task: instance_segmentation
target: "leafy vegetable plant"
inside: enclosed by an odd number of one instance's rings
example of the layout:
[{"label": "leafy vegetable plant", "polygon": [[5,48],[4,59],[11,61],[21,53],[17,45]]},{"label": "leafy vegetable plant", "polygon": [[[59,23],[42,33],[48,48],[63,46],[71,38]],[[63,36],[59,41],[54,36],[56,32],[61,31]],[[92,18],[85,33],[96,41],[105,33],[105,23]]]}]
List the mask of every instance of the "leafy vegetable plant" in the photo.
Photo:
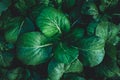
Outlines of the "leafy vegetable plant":
[{"label": "leafy vegetable plant", "polygon": [[118,0],[0,0],[0,80],[120,80],[120,22],[120,7],[119,9],[120,1]]}]

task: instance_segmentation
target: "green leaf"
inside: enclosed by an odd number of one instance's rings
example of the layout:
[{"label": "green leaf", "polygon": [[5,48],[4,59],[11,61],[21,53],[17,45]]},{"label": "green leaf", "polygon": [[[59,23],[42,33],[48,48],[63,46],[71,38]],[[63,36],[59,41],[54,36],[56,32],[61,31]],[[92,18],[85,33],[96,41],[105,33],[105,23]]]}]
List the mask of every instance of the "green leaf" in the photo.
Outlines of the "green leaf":
[{"label": "green leaf", "polygon": [[6,23],[7,29],[5,31],[4,35],[7,42],[14,43],[15,43],[20,33],[22,27],[24,23],[24,20],[20,17],[15,17],[17,18],[13,18],[8,22],[11,22],[7,25]]},{"label": "green leaf", "polygon": [[94,16],[99,14],[98,11],[96,4],[92,2],[85,2],[82,6],[81,14],[82,13],[83,14],[90,15],[94,15]]},{"label": "green leaf", "polygon": [[70,29],[70,25],[69,21],[65,15],[61,12],[51,7],[46,7],[48,8],[44,8],[41,12],[41,14],[40,12],[36,20],[36,24],[40,30],[45,36],[50,37],[54,37],[59,36],[64,33],[68,32]]},{"label": "green leaf", "polygon": [[[98,24],[98,22],[93,21],[89,23],[87,27],[87,34],[90,36],[95,35],[95,32],[97,31],[95,31]],[[104,34],[104,33],[103,32],[103,34]]]},{"label": "green leaf", "polygon": [[66,73],[73,72],[71,73],[78,72],[79,73],[83,71],[83,65],[78,59],[76,60],[70,64],[69,68],[64,72]]},{"label": "green leaf", "polygon": [[103,21],[99,23],[96,28],[95,33],[96,31],[96,36],[98,36],[102,38],[106,41],[108,37],[108,22],[107,21]]},{"label": "green leaf", "polygon": [[74,26],[72,25],[76,23],[81,21],[80,17],[79,19],[81,11],[80,12],[79,8],[79,7],[72,10],[71,11],[69,14],[70,20],[74,22],[74,23],[71,25]]},{"label": "green leaf", "polygon": [[22,70],[21,68],[16,68],[12,70],[7,73],[5,74],[7,75],[5,75],[8,80],[17,80],[15,79],[19,80],[20,80],[20,79],[22,76],[23,75],[19,73],[23,71]]},{"label": "green leaf", "polygon": [[78,27],[73,29],[68,33],[68,35],[66,37],[67,40],[73,43],[77,43],[77,41],[81,39],[84,35],[84,29]]},{"label": "green leaf", "polygon": [[76,2],[76,0],[64,0],[66,6],[69,7],[69,8],[74,6]]},{"label": "green leaf", "polygon": [[17,49],[17,56],[24,64],[31,65],[38,65],[38,64],[46,62],[51,56],[52,54],[51,52],[52,48],[52,44],[48,38],[47,38],[42,34],[38,32],[28,32],[30,33],[26,33],[22,35],[18,38]]},{"label": "green leaf", "polygon": [[0,50],[0,66],[5,67],[9,67],[12,63],[14,56],[13,54],[6,52],[1,52]]},{"label": "green leaf", "polygon": [[111,60],[113,59],[110,58],[106,59],[99,65],[95,67],[95,71],[97,76],[110,78],[111,77],[120,76],[120,70],[116,62],[116,60]]},{"label": "green leaf", "polygon": [[105,53],[113,60],[117,60],[117,50],[116,46],[113,45],[109,43],[105,45]]},{"label": "green leaf", "polygon": [[116,45],[118,43],[119,39],[117,35],[118,34],[120,30],[119,25],[114,24],[105,20],[98,22],[94,22],[94,21],[90,23],[87,27],[88,36],[89,35],[95,35],[99,37],[104,39],[106,43],[113,43],[111,44]]},{"label": "green leaf", "polygon": [[36,4],[36,1],[34,0],[29,0],[31,1],[27,0],[16,0],[16,1],[15,5],[14,5],[17,10],[22,14],[26,14],[29,9]]},{"label": "green leaf", "polygon": [[53,0],[53,4],[57,6],[57,7],[61,7],[61,6],[63,2],[63,0]]},{"label": "green leaf", "polygon": [[33,23],[29,18],[25,18],[24,23],[21,29],[21,33],[20,31],[21,34],[29,32],[35,31],[35,27]]},{"label": "green leaf", "polygon": [[40,74],[34,71],[31,73],[31,75],[29,79],[32,80],[43,80],[40,75]]},{"label": "green leaf", "polygon": [[55,60],[53,60],[49,63],[48,68],[48,80],[60,80],[60,79],[65,71],[64,64],[65,63],[61,63]]},{"label": "green leaf", "polygon": [[58,4],[62,3],[63,0],[55,0]]},{"label": "green leaf", "polygon": [[[0,17],[0,29],[3,30],[1,29],[5,29],[9,26],[7,25],[11,25],[11,23],[14,19],[12,15],[10,10],[7,9],[6,11],[3,11]],[[11,19],[11,17],[12,17],[12,18]]]},{"label": "green leaf", "polygon": [[[107,41],[105,42],[110,42],[111,43],[115,37],[116,37],[119,32],[120,31],[119,26],[107,21],[103,21],[101,22],[100,22],[96,28],[96,36],[98,36],[104,39],[105,40]],[[114,43],[113,42],[113,44],[114,44]]]},{"label": "green leaf", "polygon": [[56,60],[66,64],[70,64],[72,62],[76,59],[77,59],[78,55],[79,52],[77,48],[69,46],[63,43],[59,43],[55,50],[54,51],[54,57]]},{"label": "green leaf", "polygon": [[80,73],[83,69],[83,65],[82,64],[78,59],[74,60],[71,64],[65,64],[58,61],[54,59],[52,60],[51,61],[48,66],[48,78],[46,79],[51,80],[60,80],[62,77],[64,73],[69,73],[74,72],[72,73],[76,72]]},{"label": "green leaf", "polygon": [[1,69],[2,74],[1,79],[4,80],[21,80],[22,77],[22,73],[23,69],[19,67],[12,69]]},{"label": "green leaf", "polygon": [[15,67],[13,68],[0,68],[0,73],[2,74],[1,77],[2,80],[26,80],[30,79],[31,76],[32,78],[30,71],[30,70],[20,67]]},{"label": "green leaf", "polygon": [[11,0],[1,0],[0,3],[0,16],[1,14],[1,13],[7,9],[11,3]]},{"label": "green leaf", "polygon": [[41,2],[39,3],[45,4],[43,5],[48,5],[50,2],[50,0],[37,0]]},{"label": "green leaf", "polygon": [[82,41],[81,39],[79,43],[78,43],[80,51],[80,57],[79,57],[81,61],[82,61],[85,66],[88,66],[93,67],[101,63],[103,59],[105,54],[104,47],[105,43],[103,39],[96,36],[90,36],[92,37],[87,37],[82,39]]},{"label": "green leaf", "polygon": [[80,76],[76,74],[66,74],[63,76],[63,80],[87,80],[85,78]]},{"label": "green leaf", "polygon": [[33,23],[27,18],[23,19],[22,17],[17,17],[15,18],[11,18],[13,19],[10,23],[12,24],[7,25],[8,27],[5,31],[4,35],[7,42],[11,43],[15,43],[20,34],[26,33],[27,32],[31,32],[35,30]]},{"label": "green leaf", "polygon": [[106,9],[114,6],[118,4],[119,0],[101,0],[101,3],[99,7],[101,11],[105,11]]}]

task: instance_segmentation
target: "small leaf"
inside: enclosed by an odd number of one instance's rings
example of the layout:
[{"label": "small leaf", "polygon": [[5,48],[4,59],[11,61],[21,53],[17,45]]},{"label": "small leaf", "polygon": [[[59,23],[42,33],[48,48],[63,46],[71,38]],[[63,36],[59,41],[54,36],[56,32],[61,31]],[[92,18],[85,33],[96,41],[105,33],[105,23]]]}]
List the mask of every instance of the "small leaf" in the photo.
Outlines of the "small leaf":
[{"label": "small leaf", "polygon": [[1,0],[0,3],[0,16],[1,14],[1,13],[7,9],[11,3],[11,0]]},{"label": "small leaf", "polygon": [[6,52],[2,53],[0,50],[0,66],[5,67],[9,67],[12,63],[14,56],[13,54]]},{"label": "small leaf", "polygon": [[67,73],[72,72],[72,73],[76,72],[81,73],[79,72],[83,71],[83,65],[78,59],[76,60],[70,64],[70,66],[67,71],[64,72]]},{"label": "small leaf", "polygon": [[94,15],[94,16],[99,14],[98,11],[98,10],[95,3],[91,2],[85,2],[82,7],[81,13],[83,14],[90,15]]},{"label": "small leaf", "polygon": [[87,80],[85,78],[80,76],[76,74],[66,74],[63,76],[63,80]]},{"label": "small leaf", "polygon": [[61,63],[55,60],[53,60],[49,63],[48,68],[48,80],[60,80],[60,79],[65,71],[64,67],[64,63]]},{"label": "small leaf", "polygon": [[13,18],[11,22],[12,23],[6,26],[8,26],[6,30],[5,31],[4,35],[7,42],[14,43],[15,43],[20,33],[22,27],[24,23],[24,20],[20,17],[15,17],[17,18]]},{"label": "small leaf", "polygon": [[[73,29],[67,34],[69,35],[65,36],[68,41],[72,43],[78,43],[76,42],[81,39],[84,35],[84,29],[78,27]],[[73,44],[73,45],[74,45],[75,44]]]},{"label": "small leaf", "polygon": [[106,59],[99,65],[95,67],[95,71],[97,76],[110,78],[111,77],[120,76],[120,70],[116,62],[116,60],[111,60],[113,59],[110,58]]},{"label": "small leaf", "polygon": [[31,1],[27,0],[16,0],[16,2],[14,6],[15,6],[15,7],[21,14],[25,15],[30,8],[36,4],[35,0],[29,0]]},{"label": "small leaf", "polygon": [[20,80],[21,80],[22,76],[22,73],[23,69],[19,67],[12,69],[1,69],[2,74],[1,78],[3,79],[1,80],[17,80],[15,79]]}]

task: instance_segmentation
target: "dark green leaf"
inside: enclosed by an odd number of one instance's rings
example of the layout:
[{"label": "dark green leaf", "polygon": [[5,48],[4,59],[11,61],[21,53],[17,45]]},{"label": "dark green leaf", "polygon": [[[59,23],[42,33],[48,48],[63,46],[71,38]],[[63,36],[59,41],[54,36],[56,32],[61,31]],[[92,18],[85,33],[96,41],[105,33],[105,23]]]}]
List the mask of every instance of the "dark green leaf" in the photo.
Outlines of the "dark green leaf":
[{"label": "dark green leaf", "polygon": [[120,76],[120,70],[117,64],[116,65],[116,60],[112,60],[110,57],[108,60],[107,58],[104,62],[103,60],[103,63],[102,63],[95,68],[95,71],[97,76],[105,77],[109,77]]},{"label": "dark green leaf", "polygon": [[83,71],[83,65],[78,59],[76,60],[69,65],[69,68],[64,72],[66,73],[73,72],[71,73],[78,72],[79,73]]},{"label": "dark green leaf", "polygon": [[11,3],[11,0],[1,0],[0,3],[0,16],[1,14],[1,13],[7,9]]},{"label": "dark green leaf", "polygon": [[20,33],[22,26],[23,28],[24,20],[20,17],[15,17],[17,18],[12,18],[9,22],[9,24],[6,24],[7,28],[5,31],[4,35],[7,42],[14,43],[15,43]]},{"label": "dark green leaf", "polygon": [[79,28],[72,29],[69,34],[68,34],[66,38],[68,38],[66,39],[74,43],[78,43],[76,42],[81,39],[84,35],[84,29],[77,27]]},{"label": "dark green leaf", "polygon": [[63,43],[59,43],[55,50],[54,51],[54,56],[56,60],[66,64],[71,64],[69,63],[73,62],[76,58],[77,60],[78,54],[79,53],[77,48],[69,46]]},{"label": "dark green leaf", "polygon": [[16,0],[16,1],[15,5],[14,5],[16,9],[18,9],[19,12],[23,14],[26,14],[29,9],[36,4],[36,1],[34,0]]},{"label": "dark green leaf", "polygon": [[23,69],[19,67],[18,68],[10,69],[11,70],[5,69],[0,70],[2,71],[2,78],[1,76],[2,80],[21,80],[22,76],[22,73]]},{"label": "dark green leaf", "polygon": [[14,57],[14,55],[10,53],[6,52],[2,53],[0,50],[0,66],[5,67],[7,67],[11,65]]},{"label": "dark green leaf", "polygon": [[90,15],[94,15],[94,16],[99,14],[98,11],[98,10],[95,3],[89,2],[85,2],[82,7],[81,13],[83,14]]}]

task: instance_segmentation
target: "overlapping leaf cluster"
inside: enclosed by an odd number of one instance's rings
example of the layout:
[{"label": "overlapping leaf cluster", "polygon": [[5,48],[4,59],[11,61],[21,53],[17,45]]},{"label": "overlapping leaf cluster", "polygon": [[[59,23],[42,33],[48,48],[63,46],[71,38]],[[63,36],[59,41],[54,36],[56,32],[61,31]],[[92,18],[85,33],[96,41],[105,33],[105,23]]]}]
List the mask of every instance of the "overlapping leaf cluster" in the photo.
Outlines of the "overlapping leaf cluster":
[{"label": "overlapping leaf cluster", "polygon": [[120,8],[119,10],[120,0],[2,0],[0,3],[0,80],[119,80],[120,78],[120,47],[119,49],[120,43]]}]

